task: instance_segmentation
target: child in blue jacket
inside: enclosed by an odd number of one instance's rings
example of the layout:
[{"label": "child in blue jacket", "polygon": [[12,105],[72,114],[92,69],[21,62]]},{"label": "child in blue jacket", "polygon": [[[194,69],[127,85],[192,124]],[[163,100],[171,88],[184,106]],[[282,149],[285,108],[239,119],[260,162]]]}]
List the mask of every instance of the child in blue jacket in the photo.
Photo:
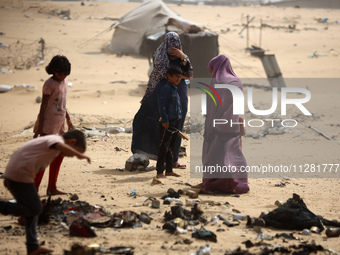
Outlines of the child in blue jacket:
[{"label": "child in blue jacket", "polygon": [[[160,91],[158,99],[158,105],[160,117],[160,124],[159,128],[160,140],[157,163],[156,167],[157,171],[156,178],[166,178],[166,176],[172,176],[179,177],[181,176],[173,172],[173,166],[172,162],[173,158],[173,149],[175,141],[177,137],[178,129],[178,124],[182,117],[180,98],[177,90],[177,86],[182,78],[182,71],[180,67],[173,65],[168,67],[167,72],[167,77],[168,81],[165,85]],[[165,164],[165,175],[163,174],[164,170],[164,162]]]}]

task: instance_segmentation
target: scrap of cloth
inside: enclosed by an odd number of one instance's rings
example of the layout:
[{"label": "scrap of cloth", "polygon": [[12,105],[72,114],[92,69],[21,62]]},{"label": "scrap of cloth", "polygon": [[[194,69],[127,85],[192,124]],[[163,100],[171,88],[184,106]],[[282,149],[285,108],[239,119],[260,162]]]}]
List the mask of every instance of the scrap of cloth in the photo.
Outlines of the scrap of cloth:
[{"label": "scrap of cloth", "polygon": [[294,193],[292,198],[289,198],[286,203],[260,218],[252,218],[248,217],[247,226],[251,226],[250,227],[259,225],[279,229],[298,230],[309,229],[312,227],[318,227],[321,233],[324,229],[324,225],[329,226],[340,226],[340,222],[327,220],[315,214],[309,210],[304,202],[300,197],[300,196]]}]

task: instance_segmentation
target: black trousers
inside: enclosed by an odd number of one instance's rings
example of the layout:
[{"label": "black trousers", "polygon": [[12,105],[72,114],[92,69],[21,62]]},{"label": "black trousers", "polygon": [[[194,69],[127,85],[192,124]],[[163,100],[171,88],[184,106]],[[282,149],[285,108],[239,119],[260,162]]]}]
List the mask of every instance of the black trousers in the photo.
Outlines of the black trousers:
[{"label": "black trousers", "polygon": [[[167,129],[162,126],[162,124],[161,123],[159,127],[160,143],[158,153],[158,158],[156,167],[157,171],[157,174],[163,174],[164,170],[164,168],[166,169],[166,173],[170,173],[173,172],[173,150],[175,142],[177,137],[178,131],[176,130],[171,126]],[[176,121],[175,125],[174,126],[177,130],[179,122],[180,121]],[[164,165],[165,162],[165,167]]]}]

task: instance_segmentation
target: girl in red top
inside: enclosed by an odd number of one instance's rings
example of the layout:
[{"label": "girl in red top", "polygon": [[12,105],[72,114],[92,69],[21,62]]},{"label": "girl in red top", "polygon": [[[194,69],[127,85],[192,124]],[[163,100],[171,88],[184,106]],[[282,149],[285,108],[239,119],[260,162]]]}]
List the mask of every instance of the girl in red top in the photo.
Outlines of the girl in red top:
[{"label": "girl in red top", "polygon": [[[34,137],[49,135],[53,134],[58,135],[63,135],[65,132],[65,118],[68,126],[68,130],[73,130],[73,125],[66,109],[66,99],[68,84],[66,77],[71,73],[71,65],[69,61],[65,56],[58,55],[53,57],[50,63],[46,67],[46,72],[53,76],[46,80],[43,87],[43,96],[39,114],[34,129]],[[48,186],[47,189],[47,195],[51,195],[66,194],[66,193],[59,191],[56,186],[58,176],[61,164],[63,160],[63,156],[59,155],[50,165]],[[35,185],[38,191],[44,172],[45,171],[40,171],[35,178]]]}]

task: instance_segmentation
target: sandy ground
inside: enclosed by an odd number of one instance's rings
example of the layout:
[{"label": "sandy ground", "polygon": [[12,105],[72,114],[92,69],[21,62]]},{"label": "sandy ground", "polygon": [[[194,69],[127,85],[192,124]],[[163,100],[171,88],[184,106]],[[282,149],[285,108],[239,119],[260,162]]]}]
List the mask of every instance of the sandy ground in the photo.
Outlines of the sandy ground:
[{"label": "sandy ground", "polygon": [[[10,48],[0,48],[2,67],[9,68],[11,72],[0,73],[0,84],[13,85],[27,84],[36,86],[37,90],[29,90],[19,87],[0,95],[0,171],[4,171],[11,154],[21,145],[32,138],[32,124],[35,120],[41,105],[34,101],[40,95],[43,83],[48,77],[44,70],[44,64],[25,69],[22,61],[32,57],[40,46],[39,41],[43,37],[46,43],[45,59],[47,63],[56,53],[66,55],[72,63],[72,72],[68,79],[73,85],[69,90],[67,106],[75,126],[88,128],[114,126],[129,128],[145,89],[139,85],[147,83],[148,60],[144,58],[111,54],[106,50],[114,31],[104,32],[114,21],[140,4],[134,3],[86,2],[83,7],[80,2],[14,1],[1,0],[0,5],[0,42],[8,44]],[[170,5],[171,8],[189,20],[202,24],[219,34],[220,52],[230,57],[235,71],[241,78],[266,78],[261,61],[245,52],[246,42],[239,34],[247,15],[256,17],[250,30],[250,43],[258,46],[260,21],[271,26],[281,26],[281,29],[263,28],[261,47],[275,55],[285,78],[299,78],[298,85],[286,85],[305,88],[311,92],[312,99],[304,106],[313,113],[313,117],[302,116],[298,109],[293,107],[288,109],[289,114],[300,122],[297,127],[282,135],[269,135],[255,139],[248,137],[243,139],[243,150],[250,167],[263,164],[282,165],[339,164],[339,92],[338,79],[340,74],[339,55],[340,25],[336,23],[340,16],[340,10],[278,8],[274,7],[227,7]],[[164,185],[150,185],[155,172],[141,173],[119,171],[130,156],[131,133],[119,133],[104,137],[88,137],[88,154],[93,160],[91,165],[76,159],[65,159],[59,176],[58,187],[62,190],[78,195],[80,200],[103,207],[113,213],[128,210],[139,212],[155,213],[152,223],[136,229],[95,228],[97,238],[86,238],[70,237],[68,232],[55,222],[39,228],[39,237],[46,247],[53,249],[55,254],[61,254],[75,243],[84,245],[98,244],[105,248],[117,246],[134,246],[136,254],[189,254],[208,242],[191,238],[191,234],[173,235],[162,230],[164,212],[170,210],[170,205],[161,205],[160,209],[133,206],[142,203],[150,196],[161,198],[169,188],[188,190],[184,183],[198,184],[200,179],[190,178],[189,170],[178,170],[182,178],[167,178]],[[230,218],[230,209],[238,209],[242,214],[258,217],[261,213],[276,209],[275,200],[286,201],[294,192],[301,196],[310,210],[328,219],[340,220],[339,209],[339,178],[306,178],[312,176],[304,173],[298,178],[290,179],[283,188],[275,186],[283,178],[253,178],[249,180],[251,191],[239,197],[227,195],[200,195],[199,199],[220,202],[220,206],[202,205],[203,210],[209,219],[218,213]],[[207,225],[206,228],[217,234],[217,243],[210,243],[213,254],[223,254],[238,247],[246,248],[242,242],[249,240],[256,242],[257,233],[242,223],[232,229],[220,223]],[[7,216],[0,216],[0,254],[25,254],[24,237],[22,227],[16,224],[18,219]],[[295,230],[295,236],[301,239],[285,243],[282,238],[266,241],[272,245],[286,246],[313,241],[335,252],[340,252],[339,238],[327,238],[324,232],[305,237]],[[255,88],[256,106],[267,108],[271,98],[271,92]],[[190,165],[190,142],[184,141],[188,156],[179,159],[181,163]],[[54,14],[62,10],[70,10],[70,21]],[[45,174],[39,194],[44,199],[48,175]],[[10,194],[1,184],[0,191],[1,199],[12,199]],[[310,124],[334,139],[328,140],[309,128]],[[271,235],[289,231],[263,228],[264,234]],[[328,23],[319,23],[315,19],[329,17]],[[187,238],[192,239],[191,245],[178,243]],[[260,132],[259,128],[246,127],[249,132]],[[297,30],[291,31],[286,27],[295,23]],[[135,190],[138,196],[134,198],[129,195],[131,190]],[[15,231],[6,232],[4,226],[11,226]],[[321,56],[311,58],[314,51]],[[246,120],[253,117],[246,114]],[[225,206],[226,201],[233,206]],[[224,232],[215,232],[222,228]],[[8,60],[12,65],[7,67]]]}]

